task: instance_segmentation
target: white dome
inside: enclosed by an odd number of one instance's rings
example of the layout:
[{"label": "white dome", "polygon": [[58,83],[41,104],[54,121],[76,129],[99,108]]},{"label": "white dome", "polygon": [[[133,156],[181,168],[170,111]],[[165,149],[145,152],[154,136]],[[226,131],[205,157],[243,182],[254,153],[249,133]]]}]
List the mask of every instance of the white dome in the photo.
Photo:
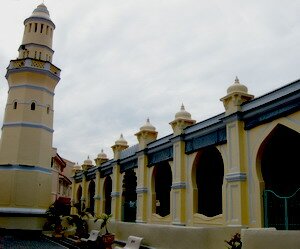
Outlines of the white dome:
[{"label": "white dome", "polygon": [[49,12],[46,6],[42,3],[43,4],[38,5],[36,9],[35,9],[30,17],[34,17],[43,18],[48,20],[52,20],[50,18]]},{"label": "white dome", "polygon": [[73,166],[73,170],[76,171],[81,171],[82,169],[82,167],[77,163]]},{"label": "white dome", "polygon": [[246,93],[247,95],[248,91],[248,90],[246,86],[242,84],[241,85],[237,76],[233,85],[232,83],[232,85],[228,87],[227,92],[227,94],[236,93],[236,92],[241,93]]},{"label": "white dome", "polygon": [[182,105],[180,111],[175,114],[175,119],[181,118],[184,119],[191,119],[191,114],[185,110],[185,108],[183,104]]},{"label": "white dome", "polygon": [[122,134],[121,134],[120,138],[116,141],[115,140],[115,145],[118,145],[127,146],[127,142],[124,138]]},{"label": "white dome", "polygon": [[140,131],[155,131],[156,129],[150,122],[149,118],[147,118],[146,122],[140,129]]},{"label": "white dome", "polygon": [[93,165],[92,161],[90,159],[88,155],[88,158],[84,161],[84,165]]},{"label": "white dome", "polygon": [[107,159],[107,155],[104,153],[103,148],[99,154],[98,154],[97,158],[102,159]]}]

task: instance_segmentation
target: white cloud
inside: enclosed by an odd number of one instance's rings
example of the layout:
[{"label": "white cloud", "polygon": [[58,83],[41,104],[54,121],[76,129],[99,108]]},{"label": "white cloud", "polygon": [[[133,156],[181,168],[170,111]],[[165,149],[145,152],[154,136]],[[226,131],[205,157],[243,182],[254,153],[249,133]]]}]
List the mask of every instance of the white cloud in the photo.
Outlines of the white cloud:
[{"label": "white cloud", "polygon": [[[227,87],[232,83],[236,75],[247,85],[250,93],[260,95],[298,78],[299,74],[297,66],[300,52],[299,1],[295,0],[283,5],[280,0],[254,1],[153,0],[122,0],[106,1],[53,0],[46,3],[52,19],[57,25],[54,36],[54,63],[62,69],[62,79],[56,89],[55,101],[54,144],[63,157],[81,162],[89,155],[94,159],[103,147],[106,153],[112,157],[110,147],[122,132],[130,145],[138,143],[134,135],[149,116],[160,137],[168,134],[172,131],[169,123],[179,109],[182,101],[195,120],[199,121],[224,111],[223,106],[219,99],[225,95]],[[0,73],[5,76],[5,69],[11,59],[15,58],[23,32],[22,22],[35,8],[31,0],[9,1],[2,4],[0,12],[1,29],[5,36],[0,36]],[[6,80],[2,78],[0,97],[0,117],[2,120],[7,92]]]}]

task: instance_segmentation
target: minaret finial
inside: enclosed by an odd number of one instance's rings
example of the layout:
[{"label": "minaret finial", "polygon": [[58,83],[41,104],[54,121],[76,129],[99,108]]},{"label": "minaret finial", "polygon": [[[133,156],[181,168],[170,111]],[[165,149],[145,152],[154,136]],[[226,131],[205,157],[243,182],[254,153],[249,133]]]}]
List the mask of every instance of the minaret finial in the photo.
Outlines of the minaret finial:
[{"label": "minaret finial", "polygon": [[184,104],[182,102],[181,109],[183,112],[185,109]]},{"label": "minaret finial", "polygon": [[236,76],[234,84],[235,83],[236,84],[240,84],[238,77]]}]

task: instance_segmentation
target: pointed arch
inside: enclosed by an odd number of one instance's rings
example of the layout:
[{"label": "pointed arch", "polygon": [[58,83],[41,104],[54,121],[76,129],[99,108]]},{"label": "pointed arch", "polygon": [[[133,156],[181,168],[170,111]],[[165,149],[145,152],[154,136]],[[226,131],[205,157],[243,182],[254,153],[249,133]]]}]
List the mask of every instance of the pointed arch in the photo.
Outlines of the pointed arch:
[{"label": "pointed arch", "polygon": [[94,200],[95,192],[95,182],[92,180],[91,180],[88,187],[88,211],[92,214],[94,214],[94,206],[95,202]]},{"label": "pointed arch", "polygon": [[111,214],[111,200],[112,184],[112,180],[110,176],[108,176],[105,178],[104,185],[104,204],[103,202],[104,208],[104,213],[109,214]]},{"label": "pointed arch", "polygon": [[128,169],[124,174],[123,183],[122,187],[123,187],[122,195],[122,199],[123,215],[122,220],[126,222],[135,222],[136,218],[136,209],[137,193],[136,195],[137,179],[136,174],[133,169]]},{"label": "pointed arch", "polygon": [[224,165],[222,156],[218,149],[214,147],[207,147],[197,153],[195,160],[193,164],[192,177],[192,182],[194,190],[194,195],[193,195],[196,200],[194,200],[194,213],[198,213],[203,215],[207,217],[213,217],[219,215],[223,213],[222,204],[222,189],[224,178]]},{"label": "pointed arch", "polygon": [[[298,166],[300,163],[299,151],[300,145],[300,133],[282,124],[277,124],[264,138],[257,151],[256,158],[256,176],[259,181],[259,202],[261,207],[264,220],[264,226],[268,227],[270,226],[274,226],[278,229],[285,229],[284,220],[284,213],[282,199],[278,198],[274,195],[269,195],[268,199],[266,196],[271,191],[280,196],[291,196],[296,190],[300,188],[300,184],[298,174]],[[300,224],[300,215],[295,211],[293,218],[295,224],[295,218]],[[293,207],[289,207],[289,214],[294,214]],[[299,195],[295,196],[296,200],[300,199]],[[263,192],[265,195],[265,199],[262,198]],[[293,225],[291,225],[291,229],[293,229]]]},{"label": "pointed arch", "polygon": [[153,205],[152,205],[154,208],[153,212],[161,216],[162,217],[164,217],[170,214],[170,198],[171,194],[172,178],[172,171],[170,166],[168,162],[166,161],[160,163],[155,166],[154,167],[152,178],[153,178],[152,182],[154,186],[153,187],[154,195],[153,201]]}]

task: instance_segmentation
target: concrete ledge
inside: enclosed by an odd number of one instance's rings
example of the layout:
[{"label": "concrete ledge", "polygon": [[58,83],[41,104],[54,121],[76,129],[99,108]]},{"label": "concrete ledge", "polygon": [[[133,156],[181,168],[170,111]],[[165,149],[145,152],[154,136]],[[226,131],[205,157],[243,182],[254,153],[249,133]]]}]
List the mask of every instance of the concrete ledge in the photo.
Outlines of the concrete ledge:
[{"label": "concrete ledge", "polygon": [[281,230],[279,231],[274,228],[268,228],[264,229],[242,229],[241,234],[243,246],[242,244],[242,249],[300,249],[300,231],[285,231]]},{"label": "concrete ledge", "polygon": [[[134,235],[139,237],[143,237],[143,246],[147,246],[144,248],[167,249],[185,249],[189,248],[194,249],[215,249],[226,248],[226,245],[224,241],[230,239],[235,233],[240,232],[241,227],[192,227],[168,225],[148,224],[117,222],[112,221],[108,227],[109,231],[115,234],[115,237],[117,241],[125,242],[130,235]],[[94,223],[91,219],[89,222],[89,229],[99,229],[101,223]]]}]

